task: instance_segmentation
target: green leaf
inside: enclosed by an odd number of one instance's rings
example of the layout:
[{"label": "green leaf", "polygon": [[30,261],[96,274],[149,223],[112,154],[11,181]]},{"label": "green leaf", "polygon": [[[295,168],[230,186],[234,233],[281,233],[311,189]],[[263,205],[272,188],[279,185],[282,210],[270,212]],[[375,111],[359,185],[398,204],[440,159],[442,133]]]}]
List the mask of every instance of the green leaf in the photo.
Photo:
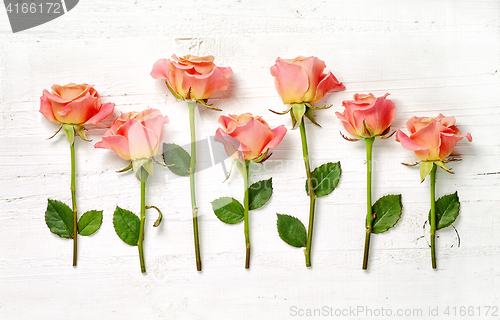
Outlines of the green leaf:
[{"label": "green leaf", "polygon": [[[436,229],[438,230],[447,227],[453,223],[457,218],[459,214],[460,204],[457,192],[453,194],[446,195],[438,199],[435,204],[436,218]],[[429,213],[429,222],[430,220],[430,210]]]},{"label": "green leaf", "polygon": [[306,247],[307,239],[307,234],[306,230],[304,226],[300,220],[292,216],[287,215],[277,214],[277,227],[280,238],[288,244],[295,247]]},{"label": "green leaf", "polygon": [[273,191],[272,184],[272,177],[271,179],[259,181],[253,184],[249,188],[249,210],[257,209],[263,206],[269,200],[271,196]]},{"label": "green leaf", "polygon": [[[335,189],[339,182],[341,174],[341,169],[340,162],[335,163],[326,163],[315,169],[311,174],[313,188],[317,197],[321,197],[329,194]],[[305,186],[307,194],[309,194],[309,190],[307,180],[306,181],[306,186]]]},{"label": "green leaf", "polygon": [[189,176],[189,170],[191,158],[189,154],[181,147],[175,144],[165,144],[164,142],[163,149],[163,156],[165,165],[169,166],[170,171],[178,175],[183,176]]},{"label": "green leaf", "polygon": [[212,204],[213,210],[217,217],[222,221],[229,224],[235,224],[240,222],[244,220],[244,209],[242,205],[236,200],[232,198],[228,197],[223,197],[213,201]]},{"label": "green leaf", "polygon": [[73,221],[73,213],[71,208],[62,202],[56,200],[48,199],[48,204],[47,209],[45,213],[45,221],[51,232],[63,238],[73,238],[73,230],[74,226]]},{"label": "green leaf", "polygon": [[137,246],[139,238],[140,228],[140,221],[139,217],[130,211],[116,207],[113,217],[113,224],[116,232],[119,237],[126,243],[132,246]]},{"label": "green leaf", "polygon": [[97,231],[100,227],[102,223],[103,218],[102,211],[91,210],[87,212],[82,215],[78,222],[78,233],[83,236],[87,236],[91,235]]},{"label": "green leaf", "polygon": [[376,216],[372,223],[372,233],[381,233],[386,231],[391,228],[397,223],[400,218],[402,212],[402,208],[401,195],[400,194],[396,195],[387,195],[382,197],[376,201],[372,208],[372,213]]}]

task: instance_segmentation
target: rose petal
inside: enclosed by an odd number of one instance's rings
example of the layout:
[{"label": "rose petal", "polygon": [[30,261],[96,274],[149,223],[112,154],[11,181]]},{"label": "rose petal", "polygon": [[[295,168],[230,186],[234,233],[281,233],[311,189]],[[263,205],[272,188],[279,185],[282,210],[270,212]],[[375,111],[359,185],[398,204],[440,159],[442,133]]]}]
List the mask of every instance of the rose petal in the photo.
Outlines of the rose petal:
[{"label": "rose petal", "polygon": [[[358,136],[358,134],[355,129],[351,124],[348,119],[349,118],[346,118],[344,114],[340,114],[339,112],[335,112],[335,113],[340,120],[341,120],[344,127],[346,131],[350,134],[354,136]],[[345,111],[344,112],[345,114]]]},{"label": "rose petal", "polygon": [[231,136],[239,140],[239,141],[250,149],[250,154],[244,158],[246,160],[251,160],[257,158],[261,154],[264,147],[274,138],[274,134],[271,129],[267,126],[256,120],[253,118],[243,125],[239,125],[232,131]]},{"label": "rose petal", "polygon": [[58,123],[60,123],[55,117],[52,110],[52,105],[49,99],[45,96],[41,96],[40,99],[41,103],[39,112],[43,114],[48,120]]},{"label": "rose petal", "polygon": [[440,133],[439,158],[441,160],[443,160],[451,154],[455,146],[458,141],[465,137],[467,138],[469,142],[472,142],[472,137],[470,133],[466,133],[461,135],[457,135],[450,133]]},{"label": "rose petal", "polygon": [[300,66],[286,63],[286,61],[278,58],[275,65],[271,67],[271,75],[275,77],[275,87],[282,99],[284,104],[299,103],[303,101],[303,98],[309,87],[309,80],[306,71]]},{"label": "rose petal", "polygon": [[215,67],[209,74],[201,75],[192,75],[184,73],[183,82],[183,90],[189,90],[191,87],[191,98],[199,100],[207,99],[215,92],[219,91],[223,91],[227,89],[229,84],[223,72],[219,68]]},{"label": "rose petal", "polygon": [[168,66],[168,65],[172,62],[168,59],[162,58],[164,59],[160,59],[154,63],[152,70],[150,74],[154,79],[169,79],[170,70]]},{"label": "rose petal", "polygon": [[99,110],[96,106],[99,98],[93,97],[88,93],[83,97],[66,104],[62,110],[55,112],[57,113],[56,117],[58,117],[61,122],[69,124],[81,124],[85,123],[88,119],[92,118]]},{"label": "rose petal", "polygon": [[311,103],[314,103],[320,101],[326,94],[327,93],[331,91],[335,92],[345,90],[345,86],[335,78],[335,76],[330,72],[327,74],[322,76],[322,77],[317,86],[315,95],[313,99],[312,98]]},{"label": "rose petal", "polygon": [[115,104],[113,103],[106,103],[102,105],[101,106],[101,107],[98,112],[98,113],[85,122],[85,124],[96,124],[103,120],[107,117],[112,113],[113,113]]},{"label": "rose petal", "polygon": [[223,144],[227,155],[232,158],[242,161],[250,154],[250,148],[243,144],[237,139],[232,137],[225,132],[220,127],[216,132],[214,140]]},{"label": "rose petal", "polygon": [[261,154],[266,152],[267,150],[275,147],[281,142],[285,135],[287,131],[287,130],[284,125],[281,125],[271,130],[274,134],[274,138],[265,146],[261,152]]},{"label": "rose petal", "polygon": [[128,140],[122,136],[109,134],[102,137],[102,141],[95,144],[95,148],[101,148],[110,149],[114,151],[122,158],[126,160],[131,160],[129,144]]},{"label": "rose petal", "polygon": [[429,154],[429,150],[427,147],[420,144],[414,141],[408,137],[405,133],[400,130],[399,129],[396,133],[396,141],[401,143],[401,145],[405,148],[409,150],[413,150],[419,159],[424,160],[426,160]]}]

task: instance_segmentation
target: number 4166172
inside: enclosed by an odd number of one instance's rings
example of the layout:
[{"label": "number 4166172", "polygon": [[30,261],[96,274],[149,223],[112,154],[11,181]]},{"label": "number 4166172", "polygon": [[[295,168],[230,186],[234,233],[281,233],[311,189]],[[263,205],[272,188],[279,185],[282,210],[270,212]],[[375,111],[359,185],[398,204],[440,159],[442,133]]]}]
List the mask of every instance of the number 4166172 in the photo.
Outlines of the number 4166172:
[{"label": "number 4166172", "polygon": [[6,9],[7,13],[21,14],[19,13],[26,14],[44,13],[48,14],[50,13],[55,14],[59,14],[63,13],[62,11],[62,7],[61,3],[52,3],[48,2],[44,3],[39,3],[39,4],[31,2],[32,3],[14,3],[16,4],[9,3]]}]

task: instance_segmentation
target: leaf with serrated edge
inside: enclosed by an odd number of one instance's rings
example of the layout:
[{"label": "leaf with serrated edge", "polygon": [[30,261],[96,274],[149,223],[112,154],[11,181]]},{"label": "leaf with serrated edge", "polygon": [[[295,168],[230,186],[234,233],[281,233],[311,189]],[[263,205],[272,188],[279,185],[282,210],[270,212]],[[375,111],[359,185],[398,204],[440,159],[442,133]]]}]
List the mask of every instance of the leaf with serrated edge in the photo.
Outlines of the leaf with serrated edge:
[{"label": "leaf with serrated edge", "polygon": [[163,149],[163,156],[165,165],[169,166],[169,170],[174,173],[181,176],[189,176],[189,170],[191,158],[189,154],[181,147],[175,144],[165,144],[164,142]]},{"label": "leaf with serrated edge", "polygon": [[376,201],[372,208],[372,213],[375,214],[375,218],[372,223],[372,233],[381,233],[386,231],[393,227],[397,223],[400,218],[402,212],[402,208],[401,195],[387,195],[382,197]]},{"label": "leaf with serrated edge", "polygon": [[137,246],[140,230],[140,221],[139,217],[130,211],[123,209],[119,207],[116,207],[113,217],[113,222],[114,228],[118,236],[126,243],[132,246]]},{"label": "leaf with serrated edge", "polygon": [[[317,168],[311,173],[311,177],[314,190],[317,197],[321,197],[329,194],[335,189],[339,182],[341,174],[341,170],[340,161],[335,163],[326,163]],[[309,194],[309,190],[307,180],[306,181],[306,186],[305,186],[307,194]]]},{"label": "leaf with serrated edge", "polygon": [[91,235],[97,231],[100,227],[102,223],[103,218],[102,211],[91,210],[85,213],[81,216],[78,222],[78,233],[83,236],[87,236]]},{"label": "leaf with serrated edge", "polygon": [[63,238],[73,238],[73,230],[74,226],[73,221],[73,213],[71,209],[67,205],[60,201],[56,200],[48,199],[48,204],[47,209],[45,215],[45,221],[51,232]]},{"label": "leaf with serrated edge", "polygon": [[249,188],[249,210],[254,210],[259,208],[266,204],[272,195],[273,191],[272,184],[272,177],[271,179],[259,181],[253,184]]},{"label": "leaf with serrated edge", "polygon": [[[445,195],[437,200],[435,204],[436,216],[436,229],[438,230],[447,227],[453,223],[457,218],[459,214],[460,204],[457,192],[453,194]],[[429,212],[429,222],[430,220],[430,210]]]},{"label": "leaf with serrated edge", "polygon": [[236,200],[232,198],[228,197],[223,197],[218,199],[217,199],[212,202],[212,207],[214,212],[219,219],[224,222],[230,224],[236,224],[244,220],[244,209],[242,205]]},{"label": "leaf with serrated edge", "polygon": [[305,227],[300,220],[292,216],[280,214],[277,214],[277,227],[280,238],[288,244],[295,247],[306,247],[307,239],[307,233]]}]

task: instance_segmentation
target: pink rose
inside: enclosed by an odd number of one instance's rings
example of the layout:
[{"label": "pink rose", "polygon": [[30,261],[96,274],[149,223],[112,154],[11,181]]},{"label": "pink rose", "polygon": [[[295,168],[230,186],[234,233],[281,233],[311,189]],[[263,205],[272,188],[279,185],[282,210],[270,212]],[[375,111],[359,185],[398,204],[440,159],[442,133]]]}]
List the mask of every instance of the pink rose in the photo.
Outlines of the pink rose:
[{"label": "pink rose", "polygon": [[115,121],[109,130],[103,135],[102,140],[95,145],[96,148],[102,148],[114,150],[122,159],[129,160],[149,159],[157,154],[163,137],[163,125],[169,122],[167,116],[162,116],[159,110],[155,109],[147,109],[141,112],[134,112],[122,113]]},{"label": "pink rose", "polygon": [[[336,112],[337,117],[342,121],[344,127],[349,134],[362,138],[384,135],[388,133],[391,124],[395,117],[395,107],[394,103],[386,98],[389,94],[388,93],[381,97],[376,98],[372,93],[367,95],[361,94],[354,94],[354,100],[344,100],[342,103],[345,108],[343,113]],[[364,128],[363,121],[368,128]]]},{"label": "pink rose", "polygon": [[305,103],[314,103],[320,101],[328,91],[340,91],[345,89],[344,85],[337,80],[331,72],[324,74],[323,71],[326,66],[323,61],[315,57],[304,57],[300,56],[294,59],[277,59],[275,65],[271,67],[271,75],[275,77],[275,82],[276,90],[282,98],[284,104]]},{"label": "pink rose", "polygon": [[271,130],[268,124],[259,116],[254,116],[249,113],[238,115],[220,116],[218,122],[223,126],[216,131],[215,141],[222,143],[224,145],[227,155],[235,159],[242,160],[252,160],[258,162],[264,161],[271,155],[267,155],[269,149],[277,146],[281,141],[285,135],[287,130],[283,125]]},{"label": "pink rose", "polygon": [[406,124],[407,128],[410,133],[410,138],[400,130],[397,131],[396,137],[396,141],[400,142],[404,148],[415,151],[416,156],[421,160],[426,161],[442,161],[451,154],[457,142],[465,137],[471,142],[472,138],[470,133],[461,134],[458,128],[454,125],[456,121],[454,117],[446,117],[440,114],[436,118],[424,117],[413,117],[408,120]]},{"label": "pink rose", "polygon": [[57,85],[53,85],[51,94],[46,90],[43,91],[43,95],[40,99],[41,101],[40,112],[49,120],[57,123],[81,125],[98,123],[112,113],[114,109],[114,103],[109,103],[101,104],[99,95],[92,85],[71,83],[63,86]]},{"label": "pink rose", "polygon": [[228,86],[228,79],[233,73],[231,67],[217,67],[213,62],[215,57],[211,56],[198,57],[189,55],[179,58],[175,55],[172,56],[173,61],[169,59],[160,59],[154,65],[150,74],[155,79],[166,79],[167,84],[171,90],[183,99],[205,100],[209,98],[214,92],[227,90]]}]

